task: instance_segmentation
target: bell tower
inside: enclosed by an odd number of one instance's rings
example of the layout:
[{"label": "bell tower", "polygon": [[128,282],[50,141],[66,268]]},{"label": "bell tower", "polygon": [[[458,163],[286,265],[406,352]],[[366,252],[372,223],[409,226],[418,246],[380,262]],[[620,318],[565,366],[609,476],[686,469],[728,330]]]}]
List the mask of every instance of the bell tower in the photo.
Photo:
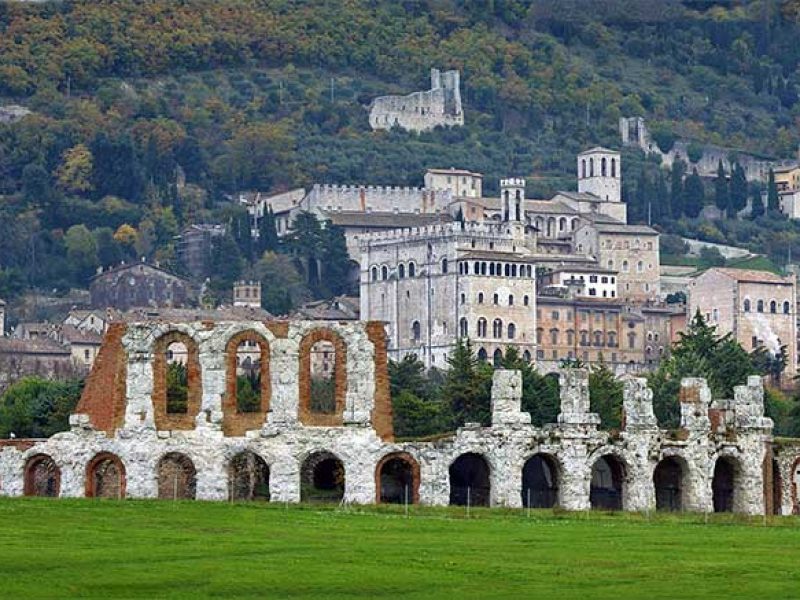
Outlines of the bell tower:
[{"label": "bell tower", "polygon": [[503,222],[523,222],[525,218],[524,211],[525,189],[525,178],[507,178],[500,181],[501,196],[503,211]]},{"label": "bell tower", "polygon": [[621,202],[621,156],[619,152],[601,147],[596,147],[578,154],[577,158],[578,192],[591,194],[602,200],[610,202]]}]

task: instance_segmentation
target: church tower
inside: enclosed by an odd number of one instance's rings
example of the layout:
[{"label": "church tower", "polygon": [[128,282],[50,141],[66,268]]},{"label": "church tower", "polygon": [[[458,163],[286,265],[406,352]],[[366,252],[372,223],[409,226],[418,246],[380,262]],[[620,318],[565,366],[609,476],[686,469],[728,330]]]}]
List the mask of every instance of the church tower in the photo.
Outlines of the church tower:
[{"label": "church tower", "polygon": [[580,153],[577,158],[578,192],[594,195],[602,200],[610,202],[621,202],[621,156],[619,152],[601,147],[596,147]]},{"label": "church tower", "polygon": [[525,217],[524,212],[525,188],[525,179],[521,178],[509,178],[500,180],[501,197],[503,210],[503,222],[523,222]]}]

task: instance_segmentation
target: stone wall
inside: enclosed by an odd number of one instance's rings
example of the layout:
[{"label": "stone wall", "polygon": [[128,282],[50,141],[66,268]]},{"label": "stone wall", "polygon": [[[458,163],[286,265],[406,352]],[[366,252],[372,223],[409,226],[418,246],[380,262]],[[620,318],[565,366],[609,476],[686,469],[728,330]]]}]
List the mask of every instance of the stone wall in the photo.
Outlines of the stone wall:
[{"label": "stone wall", "polygon": [[[567,370],[560,372],[562,407],[558,423],[536,428],[520,407],[523,383],[519,372],[496,370],[492,391],[492,426],[467,425],[452,436],[435,442],[397,442],[392,439],[384,338],[379,324],[306,322],[268,323],[251,322],[130,323],[121,341],[126,358],[125,417],[118,428],[107,415],[99,426],[98,398],[83,398],[80,408],[92,412],[72,415],[71,430],[44,440],[18,440],[0,445],[0,495],[100,496],[150,498],[191,497],[208,500],[227,500],[235,483],[234,459],[247,452],[268,467],[268,499],[293,503],[307,498],[306,475],[326,461],[338,461],[343,475],[342,502],[397,501],[397,490],[404,490],[409,501],[433,505],[462,504],[465,497],[494,506],[559,506],[573,511],[606,506],[636,511],[664,508],[701,511],[728,510],[758,515],[778,504],[784,513],[797,509],[793,472],[797,470],[800,446],[777,445],[773,463],[772,422],[763,416],[763,390],[758,376],[735,388],[734,399],[712,400],[704,379],[684,379],[681,394],[681,429],[672,432],[659,429],[652,410],[652,395],[644,379],[626,378],[624,389],[624,427],[619,433],[600,430],[598,416],[590,412],[587,370]],[[202,401],[192,429],[159,429],[153,416],[153,355],[159,339],[175,330],[196,340]],[[226,349],[231,339],[253,330],[269,345],[270,404],[264,422],[240,434],[224,426]],[[342,411],[333,424],[303,424],[300,378],[304,340],[315,339],[325,331],[341,340],[346,383]],[[670,484],[658,483],[665,468],[677,469],[679,477]],[[177,459],[178,471],[164,468],[165,461]],[[87,387],[88,396],[103,395],[96,385]],[[772,485],[772,466],[784,483]],[[106,398],[113,406],[115,391],[110,389]],[[729,468],[729,481],[718,474],[725,468]]]}]

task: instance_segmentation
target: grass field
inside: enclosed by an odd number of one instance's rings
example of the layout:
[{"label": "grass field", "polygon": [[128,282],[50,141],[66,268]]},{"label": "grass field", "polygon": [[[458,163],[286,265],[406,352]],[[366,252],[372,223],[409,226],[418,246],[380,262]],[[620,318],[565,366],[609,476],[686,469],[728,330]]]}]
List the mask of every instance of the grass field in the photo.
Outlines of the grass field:
[{"label": "grass field", "polygon": [[346,509],[268,505],[140,501],[102,502],[88,500],[0,499],[0,598],[58,598],[79,597],[170,598],[243,597],[274,598],[593,598],[800,598],[800,521],[792,517],[750,521],[729,516],[681,516],[535,512],[475,509],[467,520],[463,509],[412,508],[407,519],[401,509],[368,507]]}]

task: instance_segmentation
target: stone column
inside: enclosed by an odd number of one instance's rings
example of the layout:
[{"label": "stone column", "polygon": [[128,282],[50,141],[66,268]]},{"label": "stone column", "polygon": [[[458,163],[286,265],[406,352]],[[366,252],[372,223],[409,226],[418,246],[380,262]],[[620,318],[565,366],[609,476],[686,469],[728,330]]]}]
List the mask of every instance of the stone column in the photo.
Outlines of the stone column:
[{"label": "stone column", "polygon": [[561,407],[558,417],[558,423],[567,429],[571,426],[578,426],[583,429],[595,430],[600,423],[599,415],[590,412],[589,381],[589,373],[587,368],[568,368],[559,370]]},{"label": "stone column", "polygon": [[773,421],[764,416],[764,393],[762,379],[758,376],[749,376],[746,385],[735,386],[733,405],[735,413],[734,421],[737,432],[737,441],[741,449],[740,467],[741,471],[735,494],[736,499],[734,509],[738,512],[754,515],[765,514],[765,499],[771,497],[771,492],[765,495],[764,460],[771,460],[771,452],[767,452],[772,440]]},{"label": "stone column", "polygon": [[298,377],[299,373],[298,340],[290,338],[286,339],[278,338],[271,343],[271,359],[270,368],[272,392],[269,412],[265,429],[284,428],[294,427],[298,422],[299,398],[299,384]]},{"label": "stone column", "polygon": [[628,445],[630,461],[628,477],[628,485],[625,509],[636,511],[655,509],[655,493],[649,459],[649,452],[658,433],[658,426],[652,405],[653,392],[647,385],[646,379],[631,377],[625,379],[623,391],[623,416],[624,438]]},{"label": "stone column", "polygon": [[681,428],[693,433],[707,433],[710,429],[710,423],[708,412],[711,401],[711,393],[706,380],[702,378],[682,378],[681,383],[680,396],[679,396],[681,416],[680,421]]},{"label": "stone column", "polygon": [[493,428],[521,425],[528,425],[532,422],[530,414],[521,411],[522,389],[522,376],[519,370],[496,369],[494,373],[491,394],[491,408],[492,412],[491,423]]}]

